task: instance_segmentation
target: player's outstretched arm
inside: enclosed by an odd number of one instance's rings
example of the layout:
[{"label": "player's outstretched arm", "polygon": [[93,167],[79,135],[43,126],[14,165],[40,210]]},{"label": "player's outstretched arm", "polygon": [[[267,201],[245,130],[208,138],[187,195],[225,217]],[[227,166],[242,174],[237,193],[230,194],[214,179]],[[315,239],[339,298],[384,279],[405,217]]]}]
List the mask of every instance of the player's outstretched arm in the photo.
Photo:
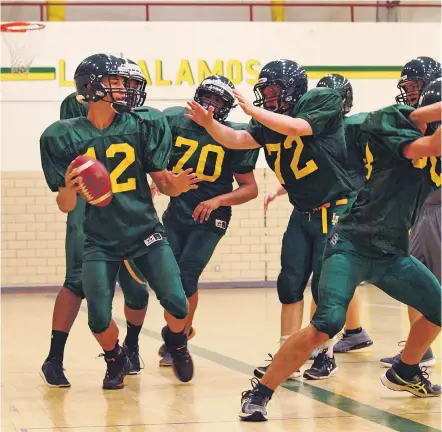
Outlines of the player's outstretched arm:
[{"label": "player's outstretched arm", "polygon": [[192,189],[198,189],[197,182],[198,184],[202,179],[197,178],[196,174],[192,173],[193,168],[190,168],[178,174],[174,174],[167,170],[155,172],[148,172],[160,192],[169,196],[177,196]]},{"label": "player's outstretched arm", "polygon": [[442,102],[438,102],[433,104],[421,107],[413,111],[410,115],[410,120],[416,123],[430,123],[440,121],[442,116]]},{"label": "player's outstretched arm", "polygon": [[268,211],[268,205],[277,197],[282,195],[287,194],[287,191],[279,182],[271,191],[267,192],[264,198],[264,211]]},{"label": "player's outstretched arm", "polygon": [[441,126],[439,126],[435,133],[430,136],[425,136],[418,139],[406,145],[403,151],[403,155],[408,159],[417,159],[423,157],[437,156],[441,156]]},{"label": "player's outstretched arm", "polygon": [[196,207],[193,213],[193,218],[195,221],[199,219],[201,223],[208,220],[212,211],[216,210],[219,206],[233,206],[243,204],[254,199],[258,196],[258,189],[253,172],[242,174],[233,174],[239,186],[236,189],[229,193],[223,194],[202,202]]},{"label": "player's outstretched arm", "polygon": [[56,201],[59,208],[63,213],[68,213],[74,210],[76,206],[77,200],[77,193],[80,188],[81,177],[77,176],[74,170],[70,164],[65,175],[65,187],[59,187],[57,196]]},{"label": "player's outstretched arm", "polygon": [[207,110],[198,103],[194,101],[190,101],[185,108],[187,112],[184,115],[206,129],[213,139],[224,146],[224,147],[236,150],[245,149],[256,149],[261,147],[250,134],[244,130],[234,130],[227,126],[220,123],[213,118],[213,108],[211,107]]},{"label": "player's outstretched arm", "polygon": [[233,90],[239,104],[245,113],[251,116],[260,123],[269,128],[281,134],[289,136],[304,136],[313,135],[313,131],[311,125],[306,120],[299,118],[294,118],[287,115],[271,112],[253,105],[236,90]]}]

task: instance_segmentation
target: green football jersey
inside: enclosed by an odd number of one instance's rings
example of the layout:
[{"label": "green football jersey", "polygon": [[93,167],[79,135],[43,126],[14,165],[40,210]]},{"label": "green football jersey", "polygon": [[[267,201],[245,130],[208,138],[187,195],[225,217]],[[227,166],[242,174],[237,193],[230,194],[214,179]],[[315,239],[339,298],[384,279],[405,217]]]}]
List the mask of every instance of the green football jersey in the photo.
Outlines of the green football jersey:
[{"label": "green football jersey", "polygon": [[[231,207],[223,206],[212,212],[209,220],[202,224],[198,221],[193,221],[192,214],[199,203],[220,195],[232,192],[233,188],[234,173],[241,174],[253,172],[259,153],[259,149],[245,151],[228,149],[213,140],[204,128],[184,116],[185,110],[181,107],[174,107],[165,110],[163,113],[166,117],[172,133],[172,148],[168,168],[171,172],[178,173],[185,169],[192,168],[199,178],[204,180],[198,184],[198,189],[189,191],[176,197],[172,197],[168,207],[163,216],[163,220],[190,227],[201,227],[208,230],[221,231],[227,229],[231,216]],[[223,123],[236,130],[243,130],[248,125],[228,122]]]},{"label": "green football jersey", "polygon": [[311,126],[313,131],[313,136],[285,136],[270,129],[253,119],[249,124],[247,130],[264,149],[266,159],[269,166],[275,173],[279,181],[286,188],[291,204],[301,211],[308,211],[321,205],[347,196],[354,191],[349,175],[345,170],[346,148],[342,115],[342,100],[340,94],[335,90],[327,88],[315,88],[304,94],[294,107],[290,115],[295,118],[305,119]]},{"label": "green football jersey", "polygon": [[404,105],[394,105],[368,114],[367,118],[361,127],[362,132],[368,138],[368,179],[360,191],[356,200],[350,211],[339,220],[337,228],[346,237],[375,254],[408,254],[409,232],[414,223],[425,198],[441,184],[440,169],[440,158],[428,157],[412,161],[405,158],[402,153],[405,146],[423,135],[408,118],[414,108]]},{"label": "green football jersey", "polygon": [[369,113],[359,113],[353,115],[344,117],[344,124],[347,153],[347,171],[351,181],[355,189],[358,190],[362,187],[366,179],[367,174],[366,161],[366,147],[367,141],[365,140],[361,131],[361,126]]},{"label": "green football jersey", "polygon": [[62,120],[74,118],[79,117],[86,117],[88,112],[88,105],[78,102],[76,98],[77,94],[78,93],[74,92],[66,97],[63,101],[60,108],[60,119]]},{"label": "green football jersey", "polygon": [[151,236],[163,230],[153,204],[146,173],[166,170],[171,148],[171,139],[170,130],[166,120],[159,111],[150,108],[149,111],[135,114],[126,113],[116,116],[112,124],[105,130],[96,129],[85,117],[59,121],[48,127],[41,137],[40,146],[42,166],[48,185],[53,192],[64,186],[64,176],[70,162],[78,156],[84,154],[97,159],[104,164],[110,174],[113,196],[109,205],[103,208],[87,204],[84,226],[86,241],[83,258],[87,260],[101,259],[108,260],[119,260],[135,256],[142,248],[144,241],[149,238],[146,244],[153,243]]}]

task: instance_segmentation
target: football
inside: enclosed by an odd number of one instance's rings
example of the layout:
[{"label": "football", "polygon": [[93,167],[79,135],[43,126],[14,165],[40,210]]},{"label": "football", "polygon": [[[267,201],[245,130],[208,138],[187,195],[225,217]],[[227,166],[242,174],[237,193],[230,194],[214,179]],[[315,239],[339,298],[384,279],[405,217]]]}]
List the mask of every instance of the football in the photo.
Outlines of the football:
[{"label": "football", "polygon": [[112,190],[110,176],[105,166],[97,160],[87,156],[81,155],[74,160],[72,166],[76,171],[78,176],[82,177],[80,192],[80,195],[90,204],[95,206],[104,207],[110,203],[112,199]]}]

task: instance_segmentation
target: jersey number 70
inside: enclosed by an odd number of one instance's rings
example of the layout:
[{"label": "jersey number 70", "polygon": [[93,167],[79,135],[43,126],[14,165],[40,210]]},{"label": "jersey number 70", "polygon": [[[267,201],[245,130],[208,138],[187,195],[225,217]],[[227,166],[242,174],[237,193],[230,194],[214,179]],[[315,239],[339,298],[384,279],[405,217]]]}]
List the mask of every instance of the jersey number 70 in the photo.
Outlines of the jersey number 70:
[{"label": "jersey number 70", "polygon": [[[201,151],[195,172],[198,178],[208,182],[215,182],[220,177],[222,170],[222,165],[225,155],[224,147],[212,144],[207,144],[201,148]],[[178,174],[183,171],[183,168],[186,163],[198,149],[198,141],[189,139],[179,136],[178,136],[175,143],[175,147],[180,147],[185,146],[189,147],[177,162],[175,166],[171,169],[173,173]],[[216,157],[215,166],[213,174],[205,174],[204,171],[208,155],[210,152],[215,153]]]}]

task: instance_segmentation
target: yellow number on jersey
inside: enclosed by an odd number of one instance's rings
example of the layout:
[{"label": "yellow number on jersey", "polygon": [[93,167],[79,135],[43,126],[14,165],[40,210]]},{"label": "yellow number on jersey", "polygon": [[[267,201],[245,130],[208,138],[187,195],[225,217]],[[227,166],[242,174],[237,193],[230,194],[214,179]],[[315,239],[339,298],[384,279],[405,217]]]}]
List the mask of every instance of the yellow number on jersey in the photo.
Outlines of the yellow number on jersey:
[{"label": "yellow number on jersey", "polygon": [[[118,183],[118,179],[131,164],[135,162],[135,151],[133,147],[127,143],[121,143],[117,144],[112,144],[106,151],[106,158],[113,158],[118,153],[124,153],[125,157],[110,174],[112,189],[113,193],[127,192],[136,189],[136,178],[129,178],[125,183]],[[96,159],[95,149],[91,146],[84,155]]]},{"label": "yellow number on jersey", "polygon": [[373,167],[372,164],[374,159],[372,154],[367,143],[365,151],[366,151],[366,157],[364,160],[367,171],[366,180],[370,179],[372,172]]},{"label": "yellow number on jersey", "polygon": [[[214,182],[221,176],[222,166],[225,154],[223,147],[212,144],[208,144],[202,148],[195,173],[197,177],[209,182]],[[177,174],[183,171],[183,168],[185,164],[198,149],[198,142],[194,140],[189,139],[179,136],[175,143],[176,147],[188,146],[189,148],[178,161],[172,169],[172,172]],[[213,174],[209,175],[205,174],[204,171],[209,152],[215,153],[216,155],[215,168]]]},{"label": "yellow number on jersey", "polygon": [[[298,180],[318,170],[318,167],[314,160],[307,161],[304,167],[300,168],[299,165],[301,155],[304,148],[304,144],[301,137],[288,136],[284,142],[284,149],[290,149],[296,141],[296,145],[291,163],[290,164],[291,169],[296,179]],[[281,171],[281,142],[276,144],[266,144],[266,148],[269,155],[274,152],[277,153],[275,161],[275,173],[280,183],[285,184]]]},{"label": "yellow number on jersey", "polygon": [[189,147],[189,148],[178,161],[176,165],[172,169],[172,173],[178,174],[183,171],[183,167],[187,161],[188,161],[198,148],[198,142],[194,140],[184,138],[180,136],[176,139],[175,146],[177,147],[181,147],[184,145]]},{"label": "yellow number on jersey", "polygon": [[[437,158],[435,156],[431,156],[430,158],[429,156],[431,166],[430,167],[430,177],[433,182],[437,187],[441,187],[441,174],[437,174],[436,169],[437,162]],[[426,167],[428,162],[428,157],[423,157],[421,158],[412,160],[412,163],[414,167],[418,169],[422,169]]]}]

